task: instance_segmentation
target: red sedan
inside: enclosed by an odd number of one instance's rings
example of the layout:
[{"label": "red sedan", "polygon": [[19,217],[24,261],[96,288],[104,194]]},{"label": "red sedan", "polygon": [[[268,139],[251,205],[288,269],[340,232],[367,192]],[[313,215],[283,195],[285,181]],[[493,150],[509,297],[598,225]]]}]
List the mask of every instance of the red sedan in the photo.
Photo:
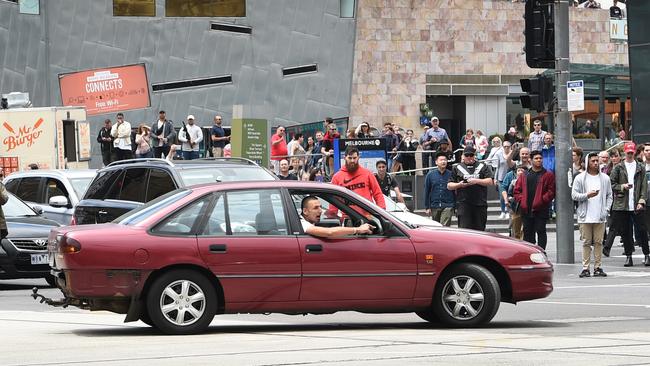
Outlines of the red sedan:
[{"label": "red sedan", "polygon": [[[319,314],[340,311],[379,312],[415,312],[424,319],[452,326],[468,327],[488,323],[497,312],[501,301],[512,303],[546,297],[552,292],[553,267],[539,247],[494,234],[446,228],[414,228],[348,190],[327,184],[273,181],[269,182],[219,183],[175,190],[107,224],[65,227],[52,230],[49,239],[49,261],[64,297],[59,303],[91,310],[106,310],[127,315],[125,321],[141,320],[169,334],[189,334],[205,330],[216,314],[253,313]],[[316,236],[305,234],[306,229],[313,233],[336,233]],[[371,234],[360,234],[370,228]],[[308,216],[305,201],[310,205]]]}]

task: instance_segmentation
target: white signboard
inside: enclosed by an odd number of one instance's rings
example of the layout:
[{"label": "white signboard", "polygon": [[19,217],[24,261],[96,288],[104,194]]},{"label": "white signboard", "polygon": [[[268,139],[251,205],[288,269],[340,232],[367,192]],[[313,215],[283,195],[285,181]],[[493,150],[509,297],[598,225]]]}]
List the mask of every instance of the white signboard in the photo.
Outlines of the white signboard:
[{"label": "white signboard", "polygon": [[626,19],[610,19],[610,40],[615,41],[628,41],[628,28]]},{"label": "white signboard", "polygon": [[577,81],[571,81],[567,82],[567,91],[568,111],[580,111],[584,110],[584,80],[579,80]]}]

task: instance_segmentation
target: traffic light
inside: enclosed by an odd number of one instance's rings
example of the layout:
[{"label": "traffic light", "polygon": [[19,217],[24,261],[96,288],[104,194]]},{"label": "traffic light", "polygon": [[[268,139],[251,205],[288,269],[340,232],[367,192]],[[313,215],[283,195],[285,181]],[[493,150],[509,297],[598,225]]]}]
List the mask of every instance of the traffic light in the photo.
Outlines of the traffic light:
[{"label": "traffic light", "polygon": [[520,84],[522,89],[527,95],[520,96],[521,103],[523,107],[541,112],[546,110],[546,104],[552,101],[553,95],[553,82],[551,78],[539,75],[538,74],[535,78],[520,79]]},{"label": "traffic light", "polygon": [[534,68],[555,68],[554,22],[554,9],[552,0],[528,0],[525,5],[525,29],[524,33],[525,37],[525,44],[526,62],[529,67]]}]

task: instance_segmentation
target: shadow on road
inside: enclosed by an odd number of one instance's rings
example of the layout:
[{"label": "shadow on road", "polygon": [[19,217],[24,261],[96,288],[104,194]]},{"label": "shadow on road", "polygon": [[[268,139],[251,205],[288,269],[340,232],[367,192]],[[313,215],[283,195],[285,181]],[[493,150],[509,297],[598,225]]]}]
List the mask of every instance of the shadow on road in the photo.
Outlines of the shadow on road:
[{"label": "shadow on road", "polygon": [[40,289],[47,289],[51,288],[50,286],[45,284],[43,285],[28,285],[20,284],[4,283],[0,282],[0,291],[4,291],[25,290],[30,290],[34,287],[36,287]]},{"label": "shadow on road", "polygon": [[[338,331],[345,330],[396,330],[413,329],[453,331],[465,328],[450,328],[439,325],[435,325],[424,322],[415,322],[411,323],[347,323],[325,324],[285,324],[235,325],[221,326],[212,324],[203,334],[253,333],[277,333]],[[102,324],[102,328],[73,330],[73,333],[80,336],[95,337],[160,335],[164,335],[156,329],[151,327],[116,327],[106,328]],[[547,328],[566,327],[570,325],[561,323],[532,321],[519,321],[517,322],[494,322],[482,327],[469,329],[481,329],[494,330]]]}]

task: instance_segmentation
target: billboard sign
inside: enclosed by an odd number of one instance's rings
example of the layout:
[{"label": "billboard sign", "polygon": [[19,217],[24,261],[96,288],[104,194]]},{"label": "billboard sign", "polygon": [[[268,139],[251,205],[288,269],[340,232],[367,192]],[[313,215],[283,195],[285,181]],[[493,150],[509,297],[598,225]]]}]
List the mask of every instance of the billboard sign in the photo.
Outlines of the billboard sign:
[{"label": "billboard sign", "polygon": [[232,157],[241,157],[249,159],[264,167],[269,167],[269,150],[270,152],[269,138],[270,132],[267,120],[263,119],[233,119],[231,130]]},{"label": "billboard sign", "polygon": [[386,161],[387,157],[386,150],[386,141],[382,138],[371,138],[367,139],[336,139],[334,145],[334,157],[338,156],[340,159],[335,159],[334,168],[337,172],[345,163],[345,151],[348,146],[356,146],[359,150],[359,165],[375,173],[376,173],[376,163],[381,160]]},{"label": "billboard sign", "polygon": [[146,108],[150,106],[150,98],[145,64],[137,64],[125,66],[88,70],[58,75],[63,106],[85,106],[88,115],[96,115],[136,109]]}]

